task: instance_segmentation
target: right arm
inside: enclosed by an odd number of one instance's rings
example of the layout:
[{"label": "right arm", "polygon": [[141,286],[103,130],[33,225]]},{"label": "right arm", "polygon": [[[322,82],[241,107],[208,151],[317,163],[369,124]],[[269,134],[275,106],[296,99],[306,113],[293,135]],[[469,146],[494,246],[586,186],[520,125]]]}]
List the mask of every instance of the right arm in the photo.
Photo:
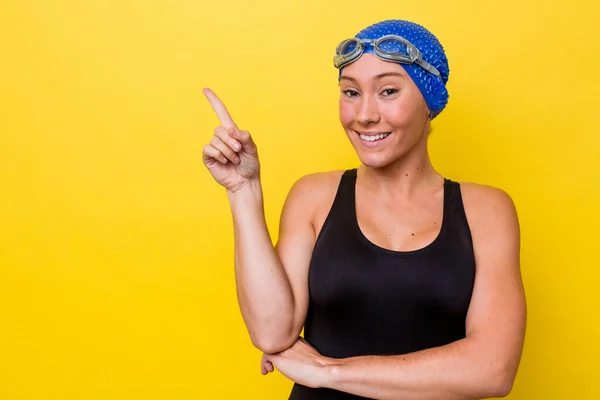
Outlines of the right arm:
[{"label": "right arm", "polygon": [[215,180],[227,189],[234,225],[234,258],[237,296],[242,315],[253,344],[265,353],[275,353],[285,350],[295,342],[303,328],[308,306],[308,268],[315,239],[312,217],[318,197],[312,189],[312,179],[307,177],[296,182],[287,199],[281,216],[279,242],[275,248],[272,243],[265,220],[257,149],[248,132],[238,130],[222,102],[211,90],[204,90],[206,95],[223,125],[215,129],[215,134],[210,143],[205,146],[203,152],[203,161]]},{"label": "right arm", "polygon": [[234,193],[228,192],[233,217],[235,249],[235,270],[237,293],[240,309],[252,341],[256,347],[266,353],[277,353],[290,347],[297,339],[303,327],[308,307],[308,269],[315,240],[315,233],[312,222],[314,204],[311,175],[300,179],[293,186],[285,202],[280,220],[279,239],[276,246],[273,246],[265,221],[261,186],[259,181],[253,181]]}]

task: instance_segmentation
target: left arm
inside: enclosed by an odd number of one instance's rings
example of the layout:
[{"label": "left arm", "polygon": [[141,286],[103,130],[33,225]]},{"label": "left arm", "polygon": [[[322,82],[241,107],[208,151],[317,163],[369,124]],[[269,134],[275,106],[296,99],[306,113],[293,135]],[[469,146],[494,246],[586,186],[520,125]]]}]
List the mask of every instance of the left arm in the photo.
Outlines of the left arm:
[{"label": "left arm", "polygon": [[381,399],[430,399],[503,397],[510,392],[518,368],[523,345],[526,321],[526,304],[520,269],[520,235],[517,215],[513,202],[507,194],[497,189],[476,185],[463,184],[463,198],[473,238],[475,258],[477,268],[473,294],[466,321],[466,338],[447,345],[399,356],[362,356],[333,361],[327,368],[327,380],[323,386],[359,395]]},{"label": "left arm", "polygon": [[[520,239],[518,219],[513,202],[507,194],[497,189],[479,185],[463,184],[463,199],[473,239],[476,267],[475,284],[466,322],[466,337],[450,344],[403,355],[391,356],[361,356],[342,359],[314,358],[318,371],[306,384],[329,388],[370,398],[415,400],[424,399],[474,399],[505,396],[511,391],[520,360],[524,338],[526,322],[526,303],[520,270]],[[286,364],[277,365],[283,358],[272,358],[273,363],[286,375]]]}]

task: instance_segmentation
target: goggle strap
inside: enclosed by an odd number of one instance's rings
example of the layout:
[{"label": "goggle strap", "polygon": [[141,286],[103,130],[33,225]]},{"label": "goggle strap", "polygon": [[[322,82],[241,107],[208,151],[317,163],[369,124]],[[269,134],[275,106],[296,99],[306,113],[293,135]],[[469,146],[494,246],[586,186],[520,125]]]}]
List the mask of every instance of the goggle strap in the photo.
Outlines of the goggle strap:
[{"label": "goggle strap", "polygon": [[[434,66],[423,60],[421,51],[406,39],[392,35],[388,35],[376,40],[370,39],[362,39],[353,38],[347,39],[339,44],[334,57],[334,64],[336,68],[340,68],[354,61],[360,57],[364,51],[365,44],[369,44],[373,46],[375,54],[381,59],[394,62],[409,63],[416,63],[429,72],[439,77],[441,76],[439,72]],[[408,55],[404,57],[398,56],[394,56],[384,51],[379,48],[379,42],[391,37],[406,43]],[[340,54],[340,50],[349,42],[355,42],[355,48],[347,54]]]}]

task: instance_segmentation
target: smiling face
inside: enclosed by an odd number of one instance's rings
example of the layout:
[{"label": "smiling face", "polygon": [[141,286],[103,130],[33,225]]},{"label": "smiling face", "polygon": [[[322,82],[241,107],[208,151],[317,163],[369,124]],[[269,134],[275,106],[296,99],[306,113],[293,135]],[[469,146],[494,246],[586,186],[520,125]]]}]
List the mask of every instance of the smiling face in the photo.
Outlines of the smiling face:
[{"label": "smiling face", "polygon": [[339,113],[341,122],[362,163],[367,166],[375,168],[385,167],[400,158],[414,152],[426,152],[427,133],[430,126],[428,107],[418,88],[402,67],[398,64],[381,60],[372,54],[366,52],[356,61],[343,68],[340,83]]}]

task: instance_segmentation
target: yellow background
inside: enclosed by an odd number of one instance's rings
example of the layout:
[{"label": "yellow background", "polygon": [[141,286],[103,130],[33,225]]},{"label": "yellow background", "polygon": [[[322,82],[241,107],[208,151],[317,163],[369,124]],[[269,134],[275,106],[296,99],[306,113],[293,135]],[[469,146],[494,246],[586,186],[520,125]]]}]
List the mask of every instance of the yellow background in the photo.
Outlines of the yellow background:
[{"label": "yellow background", "polygon": [[316,171],[354,167],[358,162],[338,122],[337,108],[338,90],[332,56],[336,43],[372,23],[389,18],[411,19],[428,27],[444,44],[450,61],[449,106],[435,121],[430,146],[434,165],[448,178],[500,186],[512,195],[518,207],[522,229],[522,267],[529,303],[529,324],[522,363],[511,399],[598,399],[600,362],[599,282],[600,164],[599,113],[600,15],[597,1],[574,1],[554,5],[545,1],[354,1],[139,0],[49,1],[4,0],[0,5],[0,399],[285,399],[292,384],[278,373],[260,376],[260,353],[251,346],[237,307],[232,262],[232,224],[226,196],[201,165],[201,150],[218,122],[200,89],[208,85],[222,97],[238,124],[253,133],[261,154],[268,223],[275,241],[280,209],[290,186],[299,176]]}]

